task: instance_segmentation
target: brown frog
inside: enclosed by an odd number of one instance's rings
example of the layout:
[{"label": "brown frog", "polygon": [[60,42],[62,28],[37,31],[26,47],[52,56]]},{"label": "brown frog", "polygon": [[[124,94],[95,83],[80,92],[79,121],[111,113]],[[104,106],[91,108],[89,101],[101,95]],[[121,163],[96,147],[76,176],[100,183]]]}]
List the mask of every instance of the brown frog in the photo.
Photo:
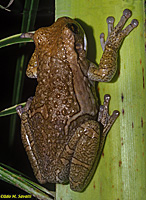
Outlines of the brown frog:
[{"label": "brown frog", "polygon": [[131,15],[131,10],[125,9],[118,25],[114,29],[114,17],[107,18],[108,28],[108,36],[106,42],[104,42],[104,33],[100,36],[103,54],[98,68],[86,58],[86,38],[83,30],[77,22],[67,17],[60,18],[50,27],[38,29],[34,34],[28,33],[22,35],[22,37],[30,37],[34,40],[35,46],[35,50],[31,58],[26,72],[28,77],[33,78],[37,78],[38,83],[34,97],[28,99],[25,107],[17,106],[17,112],[21,119],[21,128],[22,140],[35,175],[38,180],[42,184],[46,182],[55,183],[65,183],[69,182],[72,190],[77,191],[81,191],[85,189],[92,177],[100,157],[107,134],[112,125],[120,113],[115,110],[111,116],[108,113],[108,109],[110,98],[109,94],[104,96],[104,105],[98,106],[97,99],[94,87],[94,81],[100,81],[109,82],[113,77],[116,71],[117,59],[117,52],[124,38],[138,25],[138,20],[133,20],[123,31],[122,29],[127,20]]}]

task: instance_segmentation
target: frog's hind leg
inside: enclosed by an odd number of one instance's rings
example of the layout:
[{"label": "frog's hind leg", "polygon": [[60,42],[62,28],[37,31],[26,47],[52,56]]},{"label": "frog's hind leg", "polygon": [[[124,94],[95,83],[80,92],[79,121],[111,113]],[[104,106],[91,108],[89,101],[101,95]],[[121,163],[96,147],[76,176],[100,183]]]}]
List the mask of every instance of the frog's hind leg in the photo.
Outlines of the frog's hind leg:
[{"label": "frog's hind leg", "polygon": [[[94,173],[102,152],[106,137],[111,127],[119,115],[119,111],[115,110],[111,116],[109,114],[109,107],[110,97],[109,95],[105,95],[104,100],[104,105],[100,106],[100,109],[98,118],[98,122],[92,120],[88,121],[81,125],[81,127],[77,129],[76,134],[76,136],[77,134],[79,139],[75,148],[71,163],[69,181],[70,179],[70,185],[71,189],[76,191],[80,191],[84,190],[90,181]],[[101,131],[100,123],[102,124],[103,128]]]},{"label": "frog's hind leg", "polygon": [[78,140],[71,162],[69,177],[70,187],[73,190],[78,192],[84,190],[92,177],[95,170],[94,164],[97,158],[97,154],[99,149],[100,143],[100,126],[98,122],[94,121],[90,120],[92,121],[85,122],[85,123],[81,125],[81,127],[77,129],[76,134],[77,135],[79,135]]},{"label": "frog's hind leg", "polygon": [[37,154],[35,148],[33,137],[33,135],[30,128],[28,121],[28,111],[31,104],[33,98],[31,96],[27,101],[27,102],[24,108],[20,105],[16,107],[16,110],[21,119],[21,136],[23,144],[28,156],[30,162],[33,169],[35,175],[38,180],[41,184],[45,183],[47,181],[42,177],[37,161]]}]

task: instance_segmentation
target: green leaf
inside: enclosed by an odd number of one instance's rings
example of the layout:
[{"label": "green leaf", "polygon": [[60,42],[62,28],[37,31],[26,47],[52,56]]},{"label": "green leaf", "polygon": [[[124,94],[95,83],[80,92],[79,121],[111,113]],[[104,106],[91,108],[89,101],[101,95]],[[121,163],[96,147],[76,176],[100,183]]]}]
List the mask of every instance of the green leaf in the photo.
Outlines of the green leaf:
[{"label": "green leaf", "polygon": [[33,40],[29,38],[22,38],[20,37],[22,33],[18,34],[5,38],[1,40],[0,41],[0,48],[8,46],[15,44],[21,43],[32,42],[33,42]]},{"label": "green leaf", "polygon": [[80,199],[81,200],[109,200],[118,199],[122,200],[137,199],[146,199],[146,141],[146,87],[145,83],[146,77],[146,66],[144,42],[144,1],[141,0],[137,1],[130,0],[126,1],[108,0],[103,1],[97,0],[87,1],[89,0],[56,0],[56,19],[63,16],[68,16],[72,18],[76,18],[80,20],[86,32],[88,41],[88,55],[90,55],[90,60],[95,61],[95,55],[96,57],[96,62],[99,63],[102,53],[99,36],[103,31],[107,37],[107,27],[106,18],[109,16],[114,16],[116,25],[120,18],[124,9],[128,8],[128,9],[132,10],[133,15],[128,21],[126,25],[130,23],[133,18],[138,19],[139,25],[125,40],[122,45],[120,51],[119,63],[118,68],[120,73],[119,76],[115,82],[107,83],[99,83],[98,86],[99,95],[102,103],[105,94],[111,94],[110,111],[119,110],[121,114],[116,121],[108,135],[106,141],[103,154],[101,158],[94,177],[85,191],[81,193],[71,191],[69,185],[63,185],[57,184],[56,191],[56,198],[66,200],[71,199],[76,200]]},{"label": "green leaf", "polygon": [[[0,179],[4,181],[14,185],[31,194],[37,198],[38,199],[54,199],[55,197],[55,193],[49,191],[45,188],[20,175],[21,173],[7,166],[10,170],[7,170],[5,165],[1,164],[0,169]],[[38,4],[39,4],[39,1],[35,0],[30,1],[26,0],[23,15],[23,20],[21,32],[28,32],[29,30],[33,30],[33,28],[36,16]],[[26,57],[25,59],[25,55],[22,55],[22,57],[18,59],[17,65],[16,68],[16,74],[15,78],[14,91],[13,102],[18,102],[21,97],[21,91],[23,87],[23,77],[25,73],[23,72],[23,68],[25,68],[25,64],[24,64]],[[17,34],[1,40],[0,43],[0,48],[8,46],[13,44],[20,43],[32,42],[32,40],[31,39],[27,39],[21,38],[20,37],[21,34]],[[12,105],[15,105],[0,112],[0,116],[4,116],[16,113],[16,107],[19,105],[25,106],[25,103],[18,104],[16,103]],[[10,132],[12,136],[10,143],[12,144],[13,140],[13,134],[12,134],[15,130],[15,122],[16,114],[12,120],[12,125],[10,128]],[[22,44],[18,47],[22,48]],[[13,170],[13,172],[10,171]]]},{"label": "green leaf", "polygon": [[16,107],[19,105],[23,106],[24,107],[26,103],[19,103],[21,104],[18,104],[9,108],[5,109],[1,111],[0,112],[0,117],[6,116],[14,114],[16,114]]},{"label": "green leaf", "polygon": [[[17,171],[12,168],[5,165],[1,163],[0,164],[0,179],[13,185],[16,186],[21,189],[32,195],[38,199],[45,200],[51,200],[55,198],[55,193],[53,192],[48,191],[47,189],[38,184],[37,184],[26,178],[21,175],[18,175],[18,173],[21,174],[21,173]],[[9,170],[7,169],[5,168],[9,168]],[[14,172],[11,172],[12,171]]]},{"label": "green leaf", "polygon": [[7,10],[5,11],[11,12],[11,10],[10,10],[5,7],[1,5],[0,4],[0,9]]}]

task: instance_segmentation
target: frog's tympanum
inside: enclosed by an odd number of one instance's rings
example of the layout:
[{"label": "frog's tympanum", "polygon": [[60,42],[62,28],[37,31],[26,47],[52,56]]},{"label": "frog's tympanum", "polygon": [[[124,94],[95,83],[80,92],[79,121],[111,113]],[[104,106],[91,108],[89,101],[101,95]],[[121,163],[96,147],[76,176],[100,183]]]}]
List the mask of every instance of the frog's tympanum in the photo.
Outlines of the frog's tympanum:
[{"label": "frog's tympanum", "polygon": [[93,175],[101,154],[107,134],[118,116],[119,112],[115,110],[110,117],[108,110],[110,96],[106,94],[104,97],[104,105],[98,106],[96,94],[94,87],[95,81],[105,82],[109,82],[115,74],[116,70],[118,50],[124,38],[138,25],[138,21],[134,19],[124,30],[123,28],[126,22],[131,15],[131,11],[126,9],[116,27],[114,29],[114,17],[107,17],[108,29],[108,36],[105,42],[103,32],[100,37],[103,54],[98,67],[86,58],[86,38],[83,30],[77,22],[67,17],[59,18],[54,24],[49,27],[38,29],[34,34],[30,33],[22,34],[24,38],[29,37],[33,39],[35,44],[35,50],[31,58],[26,72],[28,77],[33,78],[37,78],[38,83],[34,97],[28,99],[25,107],[18,106],[17,111],[21,119],[21,128],[22,140],[29,159],[35,175],[38,180],[42,184],[46,182],[55,183],[69,183],[72,190],[77,191],[81,191],[85,189]]}]

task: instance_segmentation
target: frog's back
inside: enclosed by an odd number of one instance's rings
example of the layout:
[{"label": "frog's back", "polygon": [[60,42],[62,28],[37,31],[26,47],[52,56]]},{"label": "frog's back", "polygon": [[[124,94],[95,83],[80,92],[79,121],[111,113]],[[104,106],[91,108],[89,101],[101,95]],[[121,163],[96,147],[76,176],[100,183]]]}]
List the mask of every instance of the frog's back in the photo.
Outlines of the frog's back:
[{"label": "frog's back", "polygon": [[[40,65],[38,70],[40,70],[38,77],[38,84],[35,95],[31,104],[29,112],[31,113],[29,123],[31,127],[38,159],[40,171],[42,167],[42,174],[50,172],[51,173],[49,176],[51,180],[57,176],[51,174],[53,173],[56,173],[55,166],[55,162],[58,162],[60,155],[68,142],[79,126],[84,122],[90,119],[95,119],[96,116],[90,115],[90,113],[84,113],[82,109],[84,106],[80,104],[78,100],[78,96],[75,92],[74,75],[72,70],[70,66],[62,61],[54,58],[49,58],[48,64],[44,64]],[[80,82],[80,87],[84,83]],[[80,95],[84,97],[84,94]]]},{"label": "frog's back", "polygon": [[41,65],[39,69],[43,73],[39,73],[38,80],[38,85],[36,89],[35,97],[33,99],[30,109],[33,116],[31,119],[32,122],[37,121],[36,128],[34,132],[38,131],[40,124],[42,124],[41,130],[45,132],[48,138],[47,140],[49,143],[49,138],[51,138],[51,145],[54,139],[57,144],[57,137],[60,143],[62,143],[61,140],[66,140],[69,134],[64,132],[65,128],[69,117],[70,118],[76,113],[80,110],[76,97],[72,83],[73,79],[73,75],[71,69],[63,61],[53,58],[49,58],[50,62],[47,64]]}]

